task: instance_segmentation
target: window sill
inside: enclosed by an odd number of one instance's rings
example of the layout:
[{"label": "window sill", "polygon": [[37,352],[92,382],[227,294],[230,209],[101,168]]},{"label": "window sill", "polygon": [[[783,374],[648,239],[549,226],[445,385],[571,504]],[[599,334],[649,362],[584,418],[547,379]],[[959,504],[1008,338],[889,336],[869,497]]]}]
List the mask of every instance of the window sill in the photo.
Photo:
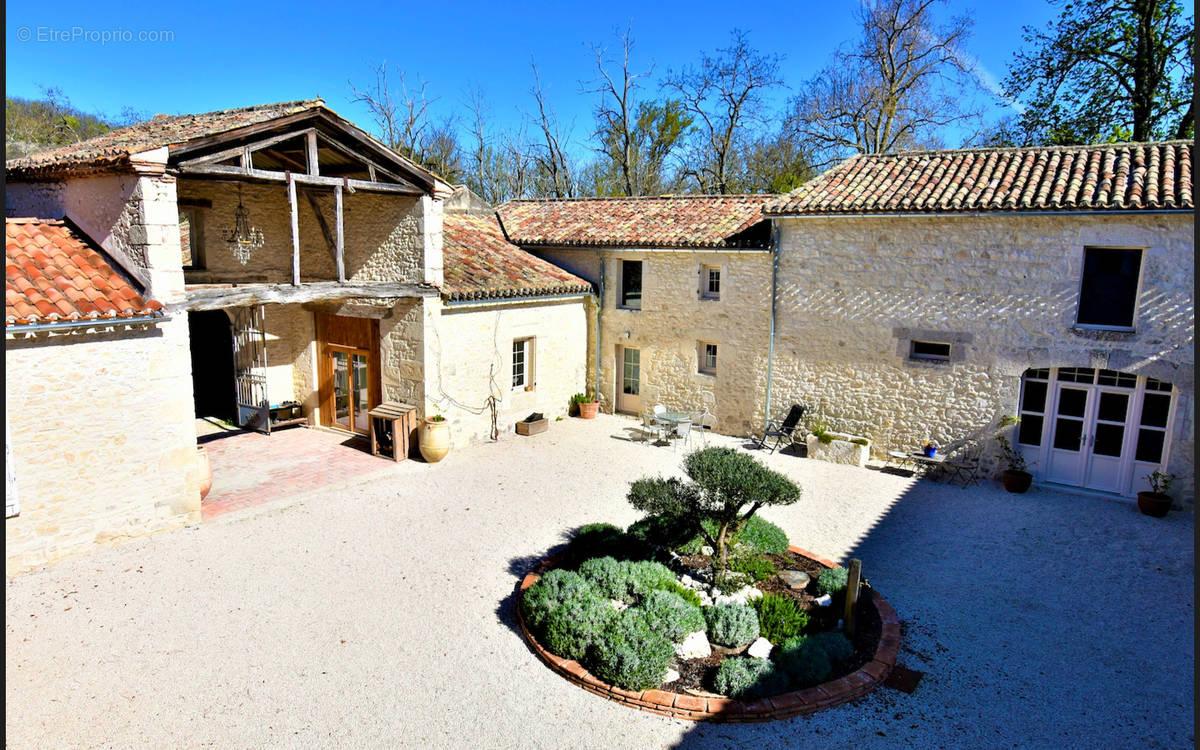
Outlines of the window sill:
[{"label": "window sill", "polygon": [[1135,327],[1130,326],[1111,326],[1087,324],[1080,324],[1078,323],[1073,326],[1074,330],[1084,332],[1099,332],[1122,333],[1136,333]]},{"label": "window sill", "polygon": [[716,374],[715,370],[698,370],[697,374],[701,376],[705,376],[715,378]]},{"label": "window sill", "polygon": [[627,311],[641,311],[642,308],[638,307],[629,307],[618,305],[614,307],[616,310]]}]

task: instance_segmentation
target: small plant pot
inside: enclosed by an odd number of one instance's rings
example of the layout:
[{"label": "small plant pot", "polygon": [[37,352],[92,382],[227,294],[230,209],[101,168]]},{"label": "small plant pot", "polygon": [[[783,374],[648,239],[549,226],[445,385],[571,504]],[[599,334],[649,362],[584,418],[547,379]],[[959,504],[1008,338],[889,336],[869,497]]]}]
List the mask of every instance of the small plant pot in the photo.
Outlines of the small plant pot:
[{"label": "small plant pot", "polygon": [[1168,496],[1163,494],[1151,492],[1139,492],[1137,496],[1138,507],[1141,512],[1146,515],[1160,518],[1166,516],[1172,505],[1172,499]]},{"label": "small plant pot", "polygon": [[582,402],[578,404],[579,412],[579,416],[584,419],[593,419],[597,417],[599,404],[597,400],[590,402]]},{"label": "small plant pot", "polygon": [[1009,470],[1004,470],[1001,475],[1001,480],[1005,490],[1011,493],[1025,493],[1031,486],[1033,477],[1029,472]]}]

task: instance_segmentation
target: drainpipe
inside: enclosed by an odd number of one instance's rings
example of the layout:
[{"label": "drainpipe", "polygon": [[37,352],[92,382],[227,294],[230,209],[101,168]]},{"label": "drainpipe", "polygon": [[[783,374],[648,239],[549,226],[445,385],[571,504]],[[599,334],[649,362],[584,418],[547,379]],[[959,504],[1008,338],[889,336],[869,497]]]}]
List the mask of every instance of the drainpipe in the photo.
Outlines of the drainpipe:
[{"label": "drainpipe", "polygon": [[605,284],[605,265],[599,248],[596,248],[596,255],[599,267],[597,305],[595,331],[595,350],[594,357],[595,363],[593,393],[599,401],[600,370],[601,360],[601,315],[603,307]]},{"label": "drainpipe", "polygon": [[764,432],[770,422],[771,404],[771,394],[776,312],[778,263],[779,263],[779,228],[777,222],[771,221],[771,241],[772,245],[771,254],[772,275],[771,282],[771,295],[769,317],[769,336],[768,359],[765,399],[764,426]]}]

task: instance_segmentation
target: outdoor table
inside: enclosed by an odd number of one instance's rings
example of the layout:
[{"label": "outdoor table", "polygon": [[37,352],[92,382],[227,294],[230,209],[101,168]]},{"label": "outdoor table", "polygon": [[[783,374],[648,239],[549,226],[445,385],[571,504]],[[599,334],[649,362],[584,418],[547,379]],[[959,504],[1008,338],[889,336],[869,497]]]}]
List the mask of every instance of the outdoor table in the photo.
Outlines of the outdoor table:
[{"label": "outdoor table", "polygon": [[676,412],[668,411],[655,415],[656,420],[669,426],[671,435],[674,435],[675,427],[686,422],[691,423],[691,414],[688,412]]}]

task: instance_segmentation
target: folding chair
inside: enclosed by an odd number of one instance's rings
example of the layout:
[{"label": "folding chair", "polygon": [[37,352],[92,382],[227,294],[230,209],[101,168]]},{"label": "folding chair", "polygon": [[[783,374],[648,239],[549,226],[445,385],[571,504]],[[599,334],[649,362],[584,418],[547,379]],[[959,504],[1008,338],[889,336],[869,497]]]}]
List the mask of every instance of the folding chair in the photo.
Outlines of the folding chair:
[{"label": "folding chair", "polygon": [[783,422],[769,421],[762,437],[757,444],[760,449],[765,447],[768,440],[775,439],[770,449],[771,454],[785,442],[790,445],[795,442],[794,434],[805,411],[804,407],[798,404],[793,404]]},{"label": "folding chair", "polygon": [[981,446],[975,441],[966,441],[960,449],[946,459],[945,471],[948,482],[961,482],[964,489],[971,484],[979,484],[979,474]]},{"label": "folding chair", "polygon": [[666,438],[666,426],[658,421],[653,414],[647,413],[642,414],[642,430],[646,437],[646,441],[648,445],[652,445],[661,440]]}]

